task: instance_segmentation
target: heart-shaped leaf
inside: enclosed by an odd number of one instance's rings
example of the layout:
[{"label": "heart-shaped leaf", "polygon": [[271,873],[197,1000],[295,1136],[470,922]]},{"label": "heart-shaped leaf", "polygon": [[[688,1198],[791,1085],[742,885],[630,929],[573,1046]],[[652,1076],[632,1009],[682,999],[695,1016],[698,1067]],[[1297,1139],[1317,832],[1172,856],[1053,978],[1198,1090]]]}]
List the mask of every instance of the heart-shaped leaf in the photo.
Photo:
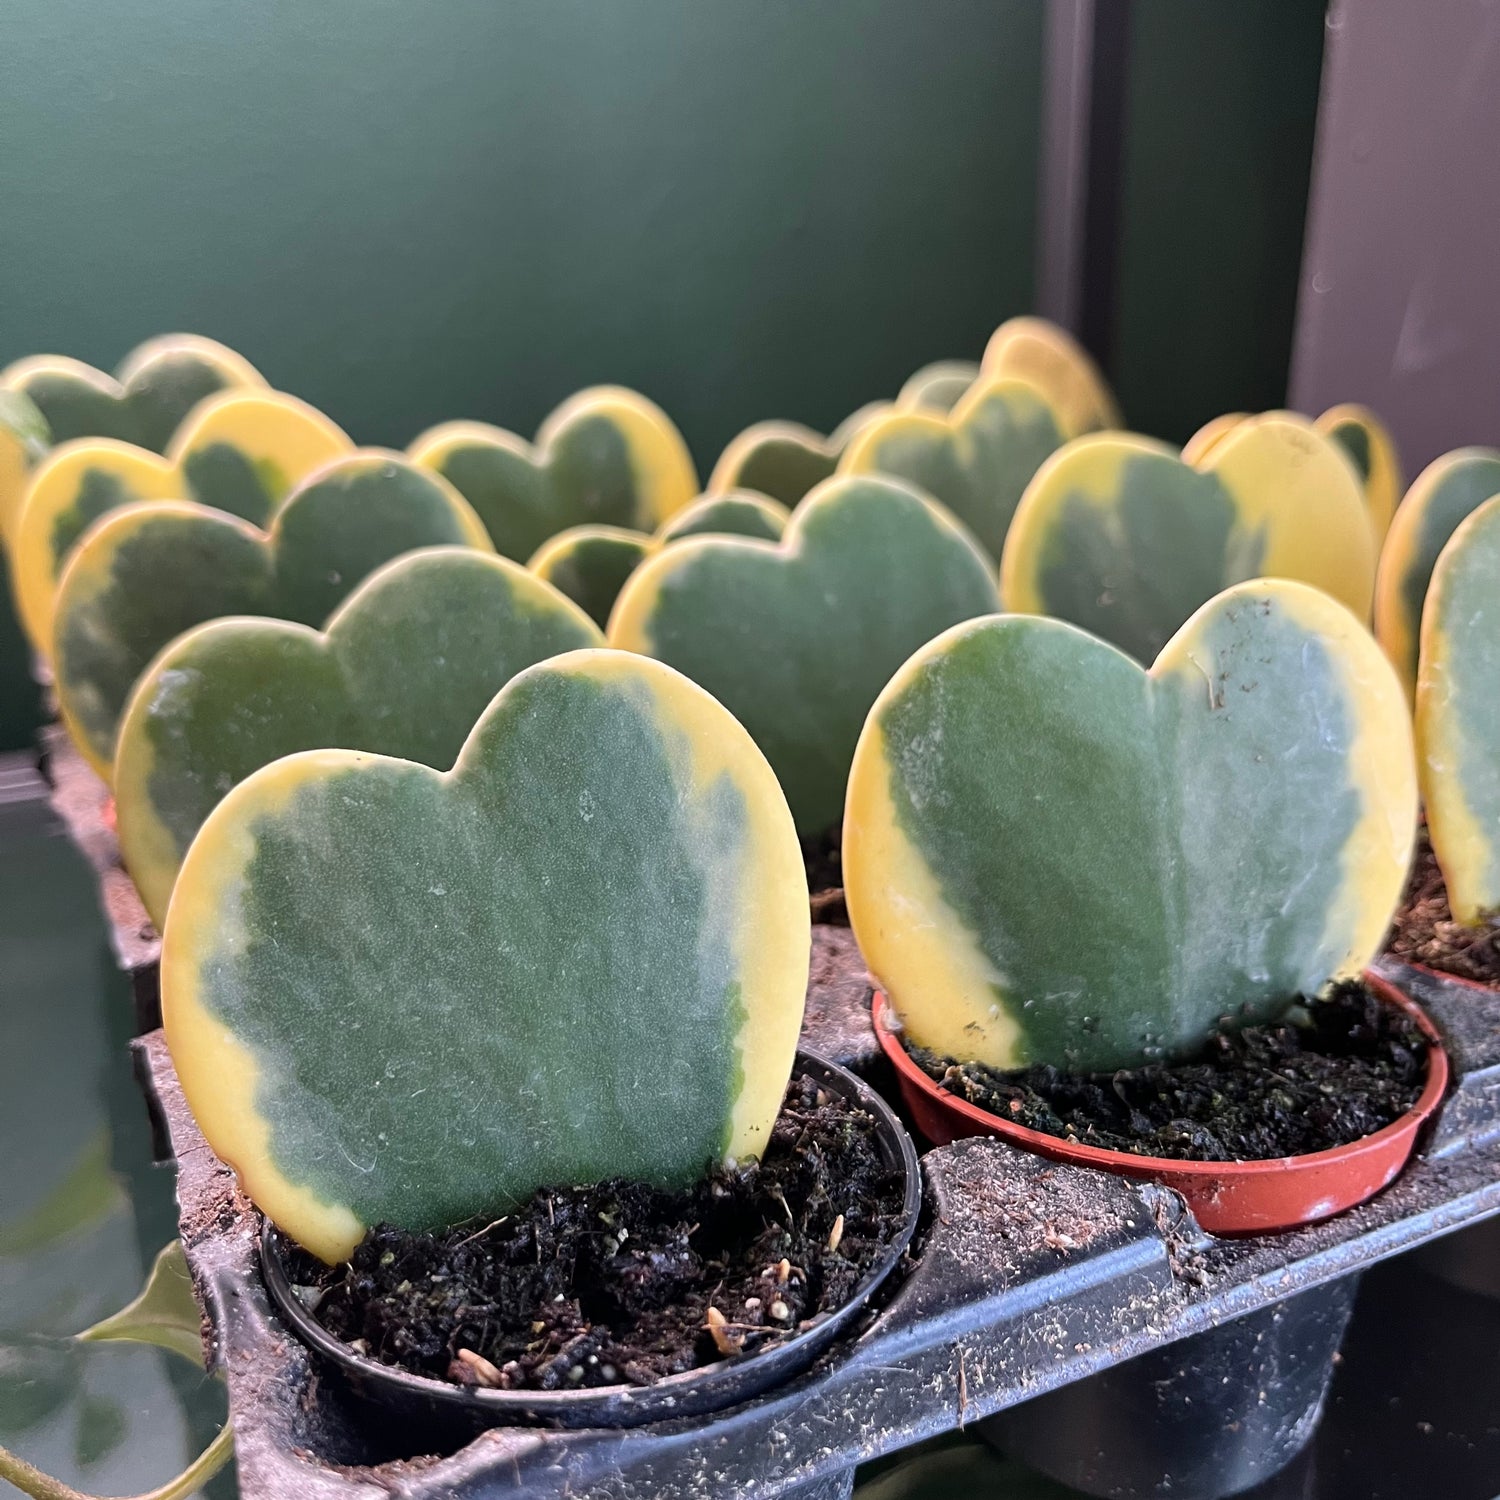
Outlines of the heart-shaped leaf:
[{"label": "heart-shaped leaf", "polygon": [[976,383],[948,415],[917,409],[896,409],[865,424],[851,441],[838,465],[843,474],[883,474],[910,482],[953,512],[973,533],[994,558],[998,560],[1012,516],[1025,488],[1042,463],[1064,441],[1057,417],[1040,391],[1021,380],[999,379]]},{"label": "heart-shaped leaf", "polygon": [[50,431],[39,409],[23,394],[0,388],[0,540],[7,549],[12,545],[17,516],[33,470],[44,458],[51,443]]},{"label": "heart-shaped leaf", "polygon": [[948,360],[931,363],[920,368],[902,386],[895,405],[904,409],[921,408],[945,413],[951,410],[981,375],[981,366],[970,361]]},{"label": "heart-shaped leaf", "polygon": [[514,562],[470,547],[426,549],[400,557],[371,575],[333,614],[324,633],[295,623],[259,618],[218,619],[189,630],[160,653],[136,685],[119,728],[113,771],[120,850],[148,913],[160,929],[182,858],[203,821],[231,787],[276,758],[299,751],[327,747],[356,749],[408,759],[443,770],[451,767],[469,732],[500,688],[521,669],[563,652],[604,643],[600,633],[578,608]]},{"label": "heart-shaped leaf", "polygon": [[1108,385],[1092,359],[1074,339],[1058,326],[1037,317],[1016,317],[1002,324],[991,337],[980,365],[984,376],[1025,379],[1043,392],[1056,413],[1065,437],[1070,439],[1095,430],[1121,427],[1120,413]]},{"label": "heart-shaped leaf", "polygon": [[457,544],[491,550],[483,526],[461,497],[440,479],[391,453],[366,448],[315,471],[285,502],[266,533],[229,514],[186,502],[162,501],[125,506],[98,521],[75,551],[60,581],[53,619],[53,662],[62,716],[80,751],[108,779],[119,721],[132,688],[158,651],[190,627],[226,615],[267,615],[319,627],[366,576],[396,556],[423,547]]},{"label": "heart-shaped leaf", "polygon": [[1380,554],[1374,601],[1375,634],[1390,656],[1410,695],[1415,693],[1419,656],[1419,635],[1429,583],[1439,554],[1462,522],[1489,499],[1500,493],[1500,449],[1472,447],[1455,450],[1435,460],[1418,476],[1395,512]]},{"label": "heart-shaped leaf", "polygon": [[1253,580],[1208,602],[1176,635],[1148,673],[1118,650],[1060,621],[1010,614],[956,628],[913,656],[872,709],[853,762],[842,862],[849,911],[862,953],[918,1045],[1003,1068],[1043,1061],[1081,1070],[1108,1069],[1193,1047],[1224,1018],[1264,1019],[1340,974],[1357,972],[1376,951],[1405,880],[1418,802],[1411,736],[1398,682],[1375,642],[1349,612],[1322,592],[1287,580]]},{"label": "heart-shaped leaf", "polygon": [[326,463],[353,450],[351,440],[327,417],[294,397],[264,389],[232,390],[201,402],[179,429],[165,458],[145,448],[103,438],[79,439],[60,446],[38,467],[24,493],[12,547],[20,615],[37,650],[47,652],[57,582],[71,552],[90,525],[109,511],[141,500],[188,499],[229,512],[264,527],[295,484]]},{"label": "heart-shaped leaf", "polygon": [[188,852],[171,905],[162,958],[163,1023],[186,1096],[211,1147],[236,1169],[252,1199],[291,1237],[330,1261],[345,1257],[371,1222],[432,1229],[504,1210],[546,1184],[586,1184],[618,1175],[675,1185],[695,1179],[715,1157],[757,1154],[767,1141],[793,1061],[808,975],[809,921],[801,853],[775,777],[743,729],[705,693],[661,664],[597,648],[551,659],[512,678],[475,727],[451,773],[349,751],[312,751],[275,762],[236,787],[213,812]]},{"label": "heart-shaped leaf", "polygon": [[802,424],[778,420],[758,422],[740,433],[726,447],[714,467],[708,486],[708,494],[748,491],[762,494],[792,509],[814,488],[833,476],[852,437],[871,420],[894,409],[890,402],[867,403],[849,416],[827,437]]},{"label": "heart-shaped leaf", "polygon": [[740,535],[778,541],[790,516],[785,507],[764,496],[745,491],[706,495],[668,519],[654,536],[622,528],[589,526],[571,528],[546,542],[528,564],[531,570],[585,610],[601,629],[606,627],[615,602],[628,577],[656,548],[688,536],[709,534]]},{"label": "heart-shaped leaf", "polygon": [[641,395],[621,387],[600,386],[581,391],[553,411],[540,428],[534,445],[501,428],[478,422],[452,422],[431,429],[413,441],[408,454],[414,462],[441,475],[463,494],[479,515],[500,554],[523,562],[556,533],[583,523],[651,531],[698,494],[696,470],[681,434],[661,409]]},{"label": "heart-shaped leaf", "polygon": [[26,358],[0,371],[0,388],[24,393],[36,404],[48,424],[54,444],[92,436],[111,437],[162,453],[185,416],[203,399],[227,388],[262,388],[266,383],[258,371],[232,349],[197,335],[171,334],[146,341],[128,354],[114,377],[78,360],[48,355]]},{"label": "heart-shaped leaf", "polygon": [[1264,575],[1302,580],[1333,594],[1363,619],[1369,615],[1376,546],[1361,489],[1351,465],[1340,450],[1302,418],[1286,413],[1270,413],[1240,421],[1209,447],[1198,468],[1183,462],[1169,446],[1128,433],[1100,433],[1073,441],[1040,470],[1016,513],[1001,562],[1001,594],[1009,610],[1054,615],[1088,630],[1148,663],[1196,609],[1229,585]]},{"label": "heart-shaped leaf", "polygon": [[1378,543],[1385,537],[1403,493],[1403,480],[1400,460],[1393,436],[1375,413],[1364,406],[1346,403],[1334,406],[1316,419],[1316,428],[1340,446],[1353,463],[1364,490],[1367,505]]},{"label": "heart-shaped leaf", "polygon": [[849,764],[864,716],[888,678],[917,647],[951,625],[999,607],[993,576],[980,548],[946,512],[904,485],[883,479],[838,477],[817,488],[797,508],[780,544],[726,537],[698,537],[670,545],[646,560],[628,582],[610,619],[609,643],[666,661],[704,686],[745,725],[777,771],[801,833],[821,833],[840,819]]},{"label": "heart-shaped leaf", "polygon": [[1432,845],[1444,875],[1451,909],[1459,923],[1476,924],[1500,913],[1500,498],[1497,494],[1463,520],[1443,548],[1432,571],[1423,612],[1415,722],[1422,787]]},{"label": "heart-shaped leaf", "polygon": [[[1345,404],[1332,407],[1315,420],[1315,429],[1333,441],[1352,463],[1361,484],[1377,543],[1384,538],[1402,494],[1400,463],[1392,436],[1372,411],[1359,405]],[[1182,448],[1182,461],[1200,468],[1214,447],[1250,416],[1245,412],[1233,412],[1212,419],[1191,436]]]}]

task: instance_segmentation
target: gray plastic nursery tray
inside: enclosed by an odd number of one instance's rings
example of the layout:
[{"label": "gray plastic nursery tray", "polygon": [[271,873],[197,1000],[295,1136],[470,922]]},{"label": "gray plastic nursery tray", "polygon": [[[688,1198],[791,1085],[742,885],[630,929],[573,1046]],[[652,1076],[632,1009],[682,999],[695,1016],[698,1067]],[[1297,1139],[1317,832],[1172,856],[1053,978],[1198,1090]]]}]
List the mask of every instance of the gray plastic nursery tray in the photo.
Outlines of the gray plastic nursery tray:
[{"label": "gray plastic nursery tray", "polygon": [[[203,1141],[187,1111],[161,1035],[136,1042],[139,1071],[179,1170],[182,1234],[193,1276],[208,1312],[205,1332],[212,1359],[226,1373],[237,1434],[240,1481],[245,1500],[428,1500],[516,1495],[624,1500],[718,1500],[735,1495],[818,1499],[847,1496],[855,1464],[971,1422],[1164,1345],[1254,1312],[1500,1211],[1500,996],[1454,988],[1402,967],[1387,971],[1423,1001],[1448,1038],[1457,1084],[1426,1146],[1397,1182],[1372,1202],[1320,1226],[1260,1239],[1214,1240],[1201,1232],[1173,1193],[1034,1158],[997,1141],[974,1138],[923,1156],[928,1213],[907,1276],[858,1334],[789,1384],[718,1415],[621,1431],[494,1428],[455,1452],[431,1451],[394,1431],[323,1369],[272,1314],[257,1266],[258,1217]],[[814,1017],[803,1043],[816,1050],[820,1024],[852,1063],[861,1050],[857,1003],[849,1015]],[[846,994],[863,987],[843,969]]]}]

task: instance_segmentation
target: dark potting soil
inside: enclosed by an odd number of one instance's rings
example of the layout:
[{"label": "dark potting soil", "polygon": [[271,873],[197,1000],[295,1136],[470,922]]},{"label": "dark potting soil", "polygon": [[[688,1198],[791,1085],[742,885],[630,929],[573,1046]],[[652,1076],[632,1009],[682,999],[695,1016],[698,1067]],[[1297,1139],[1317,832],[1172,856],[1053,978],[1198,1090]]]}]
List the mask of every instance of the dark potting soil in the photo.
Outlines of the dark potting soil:
[{"label": "dark potting soil", "polygon": [[841,824],[821,834],[804,836],[801,842],[810,895],[812,921],[816,924],[833,925],[846,927],[850,925],[844,894],[841,856],[842,834]]},{"label": "dark potting soil", "polygon": [[418,1374],[500,1389],[555,1390],[628,1382],[639,1385],[781,1342],[811,1319],[844,1305],[901,1228],[904,1182],[881,1158],[875,1119],[800,1074],[793,1079],[763,1159],[737,1168],[718,1167],[690,1190],[674,1193],[619,1179],[596,1187],[543,1190],[516,1212],[489,1225],[465,1225],[434,1235],[375,1227],[346,1264],[330,1267],[293,1249],[286,1269],[320,1324],[360,1352]]},{"label": "dark potting soil", "polygon": [[1047,1064],[1004,1072],[973,1063],[956,1063],[908,1045],[912,1058],[950,1093],[1019,1125],[1076,1143],[1140,1155],[1199,1161],[1261,1160],[1313,1152],[1353,1142],[1390,1124],[1414,1104],[1426,1080],[1426,1043],[1413,1020],[1354,980],[1336,985],[1324,1000],[1302,1004],[1284,1021],[1217,1033],[1200,1056],[1176,1063],[1153,1063],[1112,1073],[1069,1074]]},{"label": "dark potting soil", "polygon": [[1453,919],[1443,876],[1433,852],[1425,822],[1420,831],[1416,854],[1402,903],[1393,921],[1387,950],[1392,956],[1408,962],[1419,963],[1454,976],[1500,989],[1500,914],[1479,927],[1463,927]]}]

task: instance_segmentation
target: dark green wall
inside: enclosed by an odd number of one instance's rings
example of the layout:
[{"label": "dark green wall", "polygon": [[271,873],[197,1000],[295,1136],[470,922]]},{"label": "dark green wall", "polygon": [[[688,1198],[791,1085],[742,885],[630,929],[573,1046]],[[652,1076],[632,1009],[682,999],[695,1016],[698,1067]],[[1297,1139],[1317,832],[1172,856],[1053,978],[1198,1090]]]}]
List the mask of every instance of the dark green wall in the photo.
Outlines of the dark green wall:
[{"label": "dark green wall", "polygon": [[1130,425],[1140,430],[1181,442],[1206,419],[1230,410],[1270,410],[1285,400],[1322,58],[1325,0],[1137,0],[1133,13],[1126,109],[1115,339],[1110,371]]},{"label": "dark green wall", "polygon": [[[457,416],[491,419],[529,434],[557,401],[587,383],[622,381],[658,399],[682,426],[705,471],[728,436],[757,418],[786,415],[826,428],[933,357],[977,353],[993,325],[1030,305],[1042,9],[1031,0],[492,0],[20,0],[0,7],[0,257],[5,272],[0,364],[33,351],[65,352],[110,368],[135,341],[167,329],[203,331],[245,352],[273,382],[323,406],[360,440],[403,445],[425,425]],[[0,746],[24,740],[31,715],[12,622],[0,621]]]}]

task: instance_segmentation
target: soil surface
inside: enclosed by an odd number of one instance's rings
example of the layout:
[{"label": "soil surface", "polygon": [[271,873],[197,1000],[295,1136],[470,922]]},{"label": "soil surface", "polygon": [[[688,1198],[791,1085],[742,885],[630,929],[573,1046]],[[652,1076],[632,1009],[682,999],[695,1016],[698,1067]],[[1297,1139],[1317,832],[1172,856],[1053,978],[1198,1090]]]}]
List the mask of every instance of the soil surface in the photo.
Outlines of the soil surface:
[{"label": "soil surface", "polygon": [[1389,955],[1408,962],[1419,963],[1457,977],[1500,989],[1500,914],[1479,928],[1462,926],[1454,921],[1447,897],[1446,887],[1424,824],[1421,830],[1413,867],[1402,903],[1393,922],[1387,948]]},{"label": "soil surface", "polygon": [[804,836],[801,842],[810,896],[813,923],[846,927],[850,925],[844,895],[841,856],[842,830],[839,824],[823,834]]},{"label": "soil surface", "polygon": [[881,1158],[874,1117],[801,1075],[794,1077],[762,1162],[720,1169],[687,1191],[672,1193],[620,1179],[593,1188],[545,1190],[507,1218],[430,1235],[377,1226],[345,1264],[330,1268],[294,1249],[286,1267],[304,1302],[331,1333],[384,1363],[458,1383],[505,1389],[554,1390],[624,1383],[642,1384],[780,1342],[816,1316],[842,1307],[901,1228],[904,1182]]},{"label": "soil surface", "polygon": [[1355,1141],[1393,1122],[1414,1104],[1426,1080],[1426,1044],[1414,1021],[1354,980],[1337,985],[1325,1000],[1301,1005],[1281,1022],[1218,1033],[1200,1056],[1174,1064],[1154,1063],[1113,1073],[1069,1074],[1045,1064],[1005,1073],[974,1063],[956,1063],[909,1045],[912,1058],[949,1092],[1020,1125],[1073,1142],[1141,1155],[1200,1161],[1260,1160],[1313,1152]]}]

